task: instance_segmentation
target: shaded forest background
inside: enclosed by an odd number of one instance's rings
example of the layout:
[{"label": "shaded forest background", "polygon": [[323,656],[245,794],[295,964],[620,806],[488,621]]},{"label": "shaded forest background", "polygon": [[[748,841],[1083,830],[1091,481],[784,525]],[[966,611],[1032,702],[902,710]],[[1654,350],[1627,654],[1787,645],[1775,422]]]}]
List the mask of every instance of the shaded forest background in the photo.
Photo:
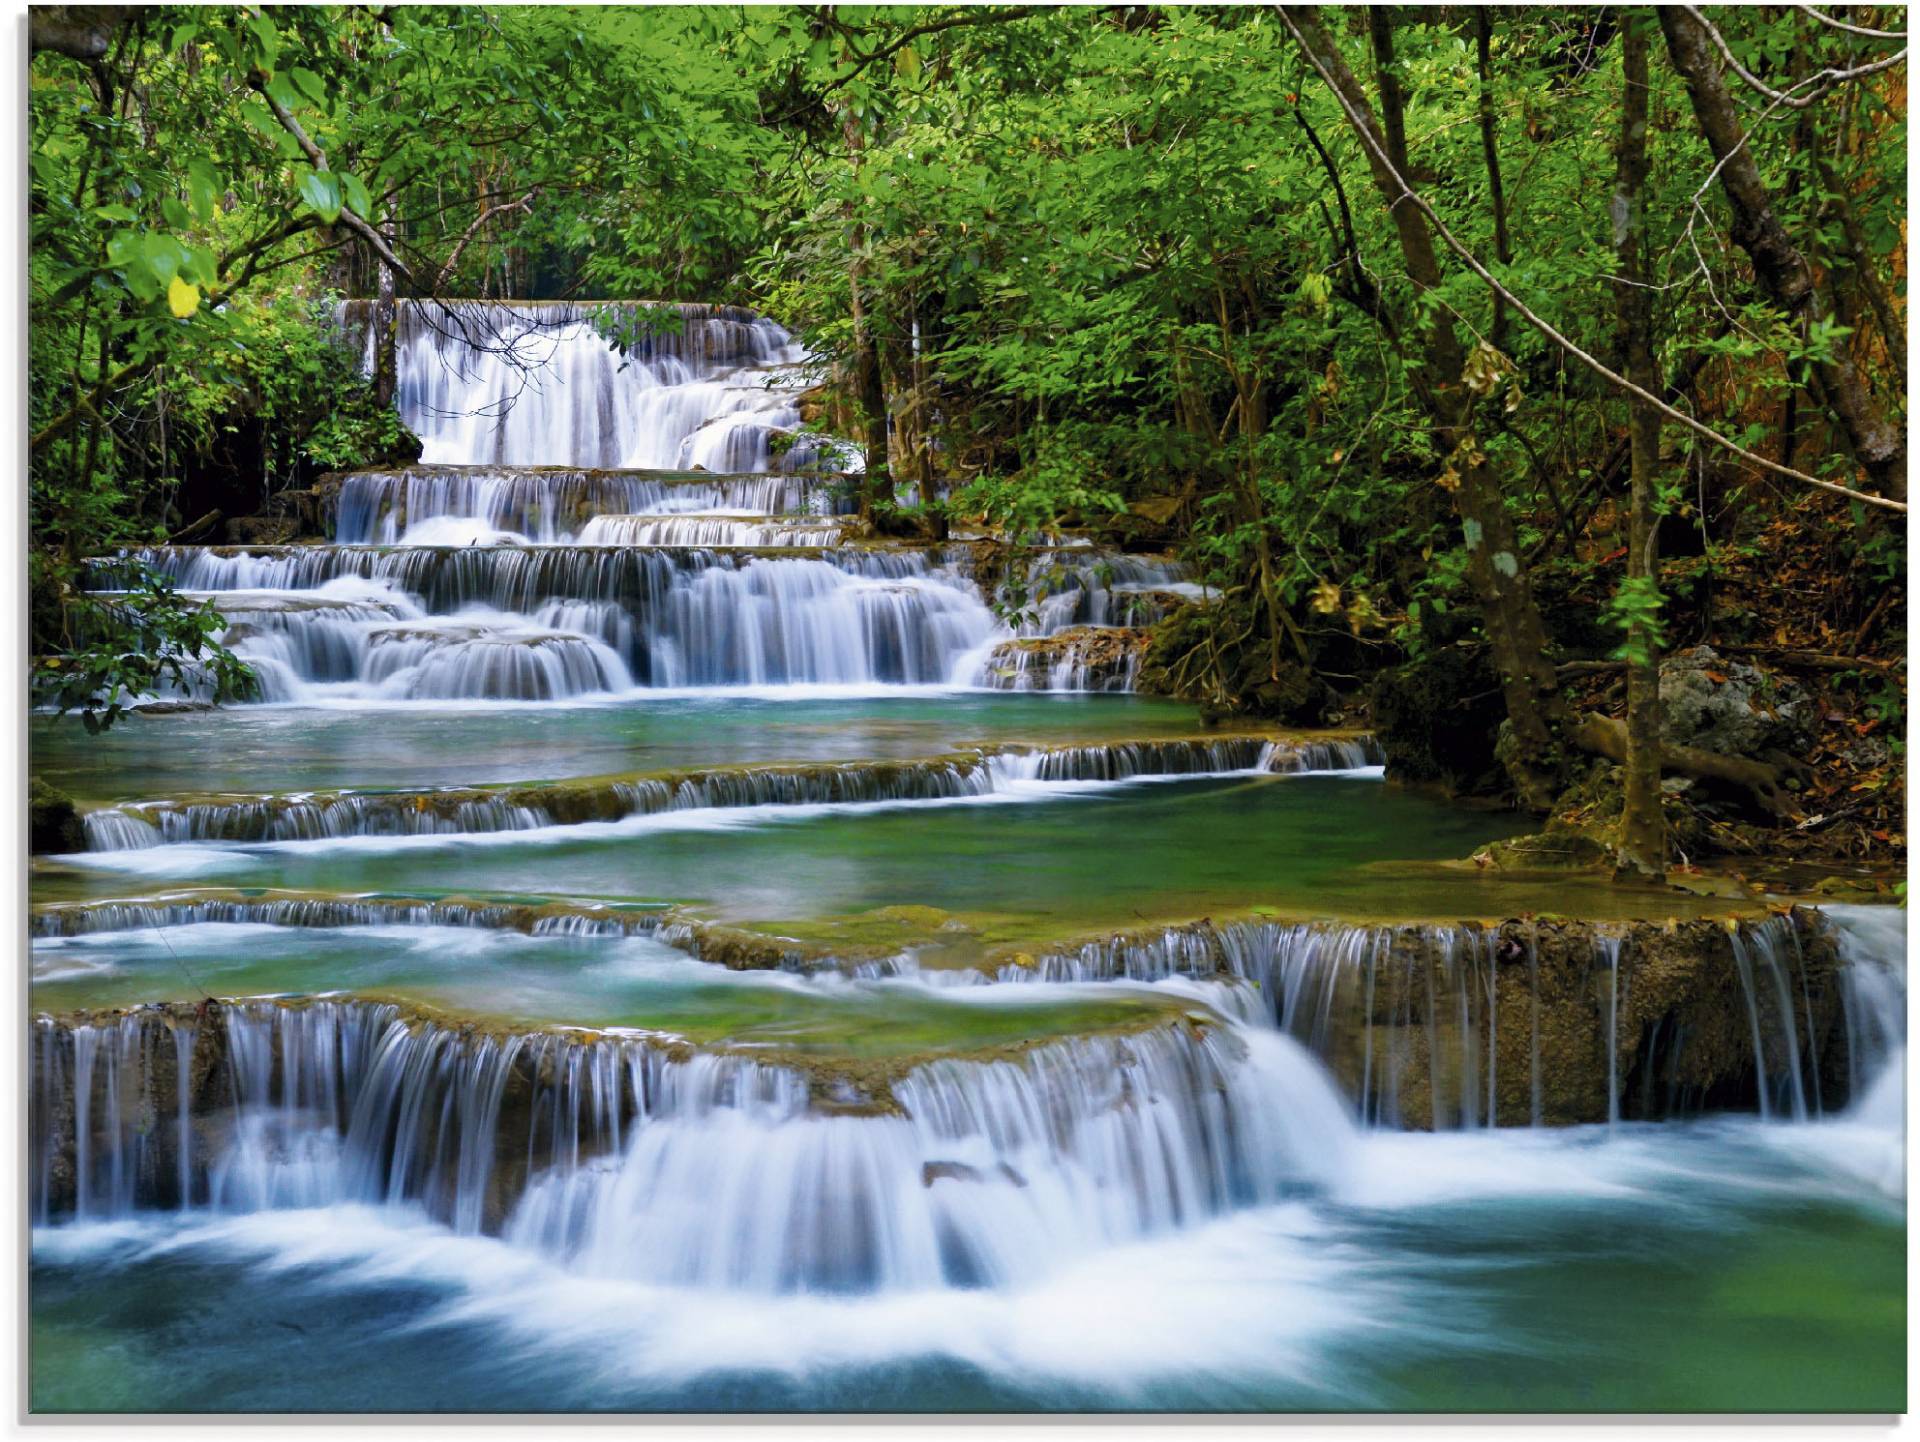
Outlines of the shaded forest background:
[{"label": "shaded forest background", "polygon": [[1138,635],[1149,687],[1289,725],[1369,724],[1402,781],[1547,817],[1543,833],[1486,865],[1606,865],[1627,876],[1679,875],[1716,856],[1746,867],[1890,868],[1904,856],[1906,239],[1904,11],[1891,7],[843,8],[187,7],[44,7],[32,12],[30,497],[33,650],[40,698],[110,725],[124,696],[192,667],[244,697],[247,671],[218,645],[219,617],[151,575],[123,573],[112,599],[84,590],[86,558],[153,541],[251,542],[318,526],[314,487],[325,472],[411,460],[419,448],[393,410],[390,350],[365,375],[336,318],[341,298],[366,298],[388,337],[396,297],[697,299],[755,306],[801,334],[820,361],[812,424],[865,450],[857,505],[875,535],[932,540],[985,525],[1013,608],[1046,588],[1045,539],[1071,529],[1123,548],[1179,550],[1217,595]]}]

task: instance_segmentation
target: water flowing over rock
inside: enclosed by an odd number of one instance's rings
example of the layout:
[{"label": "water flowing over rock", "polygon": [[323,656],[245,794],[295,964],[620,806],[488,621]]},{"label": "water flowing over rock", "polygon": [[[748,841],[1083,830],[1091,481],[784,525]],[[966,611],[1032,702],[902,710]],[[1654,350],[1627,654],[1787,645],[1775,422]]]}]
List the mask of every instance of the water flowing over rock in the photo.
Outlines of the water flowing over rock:
[{"label": "water flowing over rock", "polygon": [[1733,1107],[1801,1120],[1840,1108],[1884,1068],[1899,1011],[1884,978],[1897,948],[1864,946],[1813,912],[1756,922],[1651,924],[1505,923],[1498,926],[1361,926],[1247,921],[1115,937],[999,969],[1000,981],[1212,979],[1228,985],[1219,1006],[1287,1031],[1330,1066],[1366,1119],[1383,1125],[1442,1128],[1659,1119]]},{"label": "water flowing over rock", "polygon": [[30,1196],[35,1219],[122,1217],[142,1208],[202,1205],[228,1212],[352,1202],[422,1207],[457,1232],[493,1232],[594,1275],[771,1292],[1001,1285],[1042,1274],[1069,1257],[1277,1198],[1335,1176],[1350,1125],[1335,1095],[1291,1043],[1189,1023],[1042,1045],[1009,1060],[940,1059],[906,1071],[885,1096],[850,1114],[820,1099],[820,1078],[750,1057],[694,1053],[641,1038],[550,1033],[488,1035],[407,1018],[391,1005],[325,1001],[293,1006],[265,1002],[147,1009],[100,1021],[38,1023],[31,1039],[34,1104]]},{"label": "water flowing over rock", "polygon": [[615,821],[673,811],[779,806],[853,805],[981,797],[1036,783],[1114,783],[1157,777],[1344,771],[1375,765],[1377,751],[1367,737],[1300,740],[1245,736],[1212,740],[1139,741],[1049,748],[1020,747],[912,761],[728,768],[532,786],[170,800],[96,809],[83,817],[88,850],[113,851],[192,842],[295,842],[357,836],[463,835]]},{"label": "water flowing over rock", "polygon": [[534,467],[442,466],[350,474],[339,480],[332,540],[342,544],[392,544],[408,542],[415,527],[450,518],[476,520],[492,531],[515,534],[532,543],[640,544],[589,531],[598,518],[647,517],[656,521],[681,515],[763,517],[824,515],[833,498],[829,483],[782,475],[686,476],[647,472]]},{"label": "water flowing over rock", "polygon": [[[705,470],[724,474],[792,470],[827,459],[808,438],[776,453],[774,438],[791,443],[801,422],[798,398],[807,385],[804,352],[777,323],[739,308],[690,304],[669,305],[402,301],[399,308],[396,351],[399,410],[424,445],[422,461],[433,463]],[[371,333],[364,301],[343,305],[343,324],[367,338],[363,368],[372,371]],[[601,331],[602,323],[651,328],[623,356]]]}]

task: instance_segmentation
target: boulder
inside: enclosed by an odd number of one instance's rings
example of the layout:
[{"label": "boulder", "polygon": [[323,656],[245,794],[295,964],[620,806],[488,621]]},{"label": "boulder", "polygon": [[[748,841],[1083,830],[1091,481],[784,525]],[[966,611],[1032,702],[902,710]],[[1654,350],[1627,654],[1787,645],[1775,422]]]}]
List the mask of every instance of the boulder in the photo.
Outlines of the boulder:
[{"label": "boulder", "polygon": [[61,854],[85,850],[85,831],[76,808],[71,798],[34,776],[29,782],[29,840],[31,854]]},{"label": "boulder", "polygon": [[1817,719],[1816,704],[1801,685],[1771,675],[1746,662],[1723,658],[1709,646],[1699,646],[1672,654],[1661,665],[1660,689],[1663,712],[1663,739],[1670,745],[1690,746],[1730,756],[1762,757],[1773,751],[1800,756],[1812,745]]}]

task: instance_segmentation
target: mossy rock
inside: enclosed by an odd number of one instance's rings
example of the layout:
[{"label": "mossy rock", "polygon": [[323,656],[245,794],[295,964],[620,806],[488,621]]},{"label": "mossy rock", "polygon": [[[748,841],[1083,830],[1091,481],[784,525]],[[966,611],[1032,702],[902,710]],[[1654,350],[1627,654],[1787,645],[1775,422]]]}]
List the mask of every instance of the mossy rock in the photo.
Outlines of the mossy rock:
[{"label": "mossy rock", "polygon": [[1449,797],[1505,798],[1511,787],[1496,754],[1496,734],[1505,714],[1498,678],[1483,652],[1448,646],[1376,676],[1369,697],[1373,732],[1385,754],[1389,778],[1434,787]]},{"label": "mossy rock", "polygon": [[73,800],[36,776],[29,783],[29,839],[31,854],[62,854],[83,851],[86,845],[84,828]]}]

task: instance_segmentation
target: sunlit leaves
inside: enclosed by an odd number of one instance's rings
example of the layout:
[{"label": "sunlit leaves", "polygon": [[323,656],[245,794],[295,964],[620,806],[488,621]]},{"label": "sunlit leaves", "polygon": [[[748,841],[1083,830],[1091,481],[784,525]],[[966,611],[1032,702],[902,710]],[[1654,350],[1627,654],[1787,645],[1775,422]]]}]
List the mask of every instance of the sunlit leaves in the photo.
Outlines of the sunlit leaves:
[{"label": "sunlit leaves", "polygon": [[193,316],[200,306],[201,296],[199,288],[176,275],[169,283],[167,295],[169,308],[175,317],[185,319]]}]

